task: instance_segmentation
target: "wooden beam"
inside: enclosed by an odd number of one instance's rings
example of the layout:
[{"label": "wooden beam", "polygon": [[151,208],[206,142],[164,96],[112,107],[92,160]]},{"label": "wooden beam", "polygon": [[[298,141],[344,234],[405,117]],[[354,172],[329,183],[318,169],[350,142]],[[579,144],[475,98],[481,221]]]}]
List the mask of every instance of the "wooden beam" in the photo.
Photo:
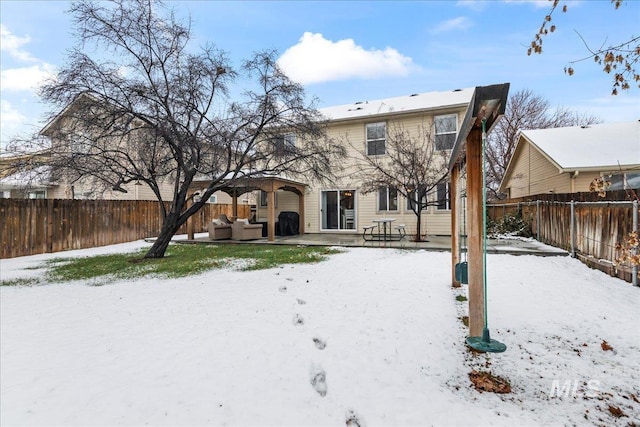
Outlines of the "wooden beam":
[{"label": "wooden beam", "polygon": [[275,190],[271,187],[267,193],[267,200],[268,222],[268,241],[275,241]]},{"label": "wooden beam", "polygon": [[305,231],[305,216],[304,195],[304,188],[302,188],[302,190],[299,195],[298,193],[299,201],[299,206],[298,210],[299,216],[299,233],[304,235]]},{"label": "wooden beam", "polygon": [[[187,219],[187,225],[186,223],[187,232],[187,236],[188,240],[193,240],[195,239],[194,230],[194,217],[193,215]],[[192,198],[189,198],[189,201],[187,205],[189,207],[194,204]]]},{"label": "wooden beam", "polygon": [[233,189],[232,200],[232,216],[234,222],[237,217],[238,217],[237,198],[237,192],[236,188]]},{"label": "wooden beam", "polygon": [[484,275],[483,242],[483,214],[482,210],[483,200],[482,175],[482,130],[477,128],[470,131],[466,141],[467,180],[468,232],[468,270],[469,292],[469,336],[482,336],[485,316],[484,309],[484,292],[483,285]]},{"label": "wooden beam", "polygon": [[455,164],[451,172],[450,181],[451,219],[451,246],[452,264],[451,268],[452,280],[452,286],[457,288],[461,286],[460,282],[456,279],[456,266],[460,261],[459,247],[460,235],[458,220],[460,216],[458,198],[458,188],[460,172],[460,164]]}]

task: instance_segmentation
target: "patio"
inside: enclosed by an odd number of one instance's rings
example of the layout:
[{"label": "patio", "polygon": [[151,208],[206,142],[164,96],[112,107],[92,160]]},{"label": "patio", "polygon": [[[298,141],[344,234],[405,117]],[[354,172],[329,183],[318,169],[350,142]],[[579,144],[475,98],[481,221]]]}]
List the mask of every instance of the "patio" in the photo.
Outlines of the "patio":
[{"label": "patio", "polygon": [[[451,251],[451,236],[428,236],[427,241],[414,242],[408,236],[401,240],[385,241],[372,241],[364,240],[361,234],[323,233],[308,233],[291,236],[276,236],[274,241],[270,241],[266,238],[247,241],[219,240],[212,240],[205,234],[197,234],[194,239],[179,240],[183,243],[208,244],[269,244],[292,245],[325,246],[360,247],[385,248],[416,249],[439,251]],[[487,244],[487,253],[494,253],[524,255],[557,256],[564,256],[568,253],[561,249],[546,245],[531,239],[488,239]]]}]

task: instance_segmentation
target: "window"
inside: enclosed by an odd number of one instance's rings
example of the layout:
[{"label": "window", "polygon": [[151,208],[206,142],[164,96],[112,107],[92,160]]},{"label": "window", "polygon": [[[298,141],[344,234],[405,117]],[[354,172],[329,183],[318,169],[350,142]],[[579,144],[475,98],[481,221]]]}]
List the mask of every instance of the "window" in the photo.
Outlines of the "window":
[{"label": "window", "polygon": [[381,155],[385,154],[386,126],[387,125],[383,122],[379,123],[366,124],[366,135],[367,155]]},{"label": "window", "polygon": [[396,188],[392,187],[380,187],[378,193],[378,211],[398,211],[398,193]]},{"label": "window", "polygon": [[274,138],[275,151],[275,155],[281,157],[290,155],[295,153],[296,143],[296,135],[293,133],[289,133],[287,134],[279,135]]},{"label": "window", "polygon": [[33,191],[28,193],[28,198],[31,199],[45,199],[46,197],[46,192],[44,191]]},{"label": "window", "polygon": [[437,210],[450,210],[450,199],[449,182],[445,183],[441,183],[437,185]]},{"label": "window", "polygon": [[[412,206],[415,210],[419,210],[419,208],[417,205],[419,191],[415,190],[410,193],[409,192],[409,197],[407,197],[407,204],[406,208],[407,212],[413,212]],[[425,198],[423,194],[422,201],[423,206],[424,204]]]},{"label": "window", "polygon": [[213,194],[215,195],[211,195],[207,202],[208,203],[213,204],[217,203],[217,195]]},{"label": "window", "polygon": [[434,120],[435,128],[435,144],[437,150],[448,150],[452,149],[456,139],[457,127],[457,115],[444,115],[442,116],[435,116]]},{"label": "window", "polygon": [[87,154],[91,145],[91,141],[82,134],[74,134],[70,136],[69,146],[71,154]]},{"label": "window", "polygon": [[[260,191],[260,207],[267,207],[268,205],[268,193],[264,191]],[[275,207],[277,207],[277,193],[274,194],[275,203]]]},{"label": "window", "polygon": [[612,174],[605,177],[605,180],[610,182],[610,184],[607,188],[607,190],[614,190],[633,189],[640,188],[640,173],[619,173],[615,174]]}]

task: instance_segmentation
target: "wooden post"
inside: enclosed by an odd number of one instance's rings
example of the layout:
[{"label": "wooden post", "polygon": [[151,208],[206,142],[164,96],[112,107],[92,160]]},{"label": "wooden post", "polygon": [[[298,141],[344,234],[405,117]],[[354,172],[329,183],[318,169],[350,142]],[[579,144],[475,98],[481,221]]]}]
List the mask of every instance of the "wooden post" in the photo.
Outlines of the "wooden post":
[{"label": "wooden post", "polygon": [[467,151],[467,188],[468,224],[469,228],[467,241],[468,253],[469,308],[469,336],[475,337],[482,336],[485,316],[484,309],[484,295],[483,282],[484,278],[483,241],[483,220],[482,203],[483,199],[482,176],[482,136],[481,129],[474,129],[468,134],[466,147]]},{"label": "wooden post", "polygon": [[305,220],[304,199],[304,188],[302,188],[302,190],[299,195],[299,209],[298,207],[299,215],[299,233],[301,234],[305,234]]},{"label": "wooden post", "polygon": [[267,194],[267,199],[268,221],[268,241],[275,241],[275,192],[273,188],[270,188]]},{"label": "wooden post", "polygon": [[456,278],[456,266],[460,261],[459,247],[460,237],[459,233],[460,233],[458,222],[459,214],[458,194],[459,168],[459,164],[455,163],[451,172],[450,183],[451,217],[451,245],[452,265],[451,269],[452,275],[452,286],[456,288],[462,286]]},{"label": "wooden post", "polygon": [[232,200],[232,221],[235,221],[238,217],[237,195],[237,191],[236,188],[233,189]]},{"label": "wooden post", "polygon": [[46,235],[46,252],[49,253],[53,252],[54,220],[54,208],[53,210],[54,199],[48,199],[46,200],[47,204],[47,220],[46,224],[47,228]]},{"label": "wooden post", "polygon": [[[186,223],[187,229],[187,236],[188,240],[194,240],[195,236],[194,235],[194,217],[192,216],[187,219],[187,225]],[[188,208],[192,205],[193,205],[193,201],[191,197],[190,199],[189,197]]]}]

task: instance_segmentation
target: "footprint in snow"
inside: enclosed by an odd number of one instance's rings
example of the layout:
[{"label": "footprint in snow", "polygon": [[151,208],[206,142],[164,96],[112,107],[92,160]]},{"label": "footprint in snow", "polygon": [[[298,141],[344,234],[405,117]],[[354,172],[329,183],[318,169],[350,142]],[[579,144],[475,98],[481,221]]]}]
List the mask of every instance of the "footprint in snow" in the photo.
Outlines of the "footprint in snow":
[{"label": "footprint in snow", "polygon": [[364,425],[359,419],[357,415],[353,410],[349,410],[346,415],[346,426],[349,427],[363,427]]},{"label": "footprint in snow", "polygon": [[283,293],[286,293],[287,289],[287,287],[285,286],[283,286],[279,288],[279,291]]},{"label": "footprint in snow", "polygon": [[295,315],[292,322],[293,322],[294,326],[304,325],[304,318],[299,314],[295,314]]},{"label": "footprint in snow", "polygon": [[312,339],[316,347],[320,350],[324,350],[326,346],[326,341],[322,340],[324,339],[318,338],[317,337]]},{"label": "footprint in snow", "polygon": [[320,396],[324,397],[327,393],[326,374],[324,370],[318,365],[312,365],[310,372],[310,380],[311,384],[314,389]]},{"label": "footprint in snow", "polygon": [[300,305],[305,305],[306,303],[307,302],[301,299],[297,299],[297,303]]}]

